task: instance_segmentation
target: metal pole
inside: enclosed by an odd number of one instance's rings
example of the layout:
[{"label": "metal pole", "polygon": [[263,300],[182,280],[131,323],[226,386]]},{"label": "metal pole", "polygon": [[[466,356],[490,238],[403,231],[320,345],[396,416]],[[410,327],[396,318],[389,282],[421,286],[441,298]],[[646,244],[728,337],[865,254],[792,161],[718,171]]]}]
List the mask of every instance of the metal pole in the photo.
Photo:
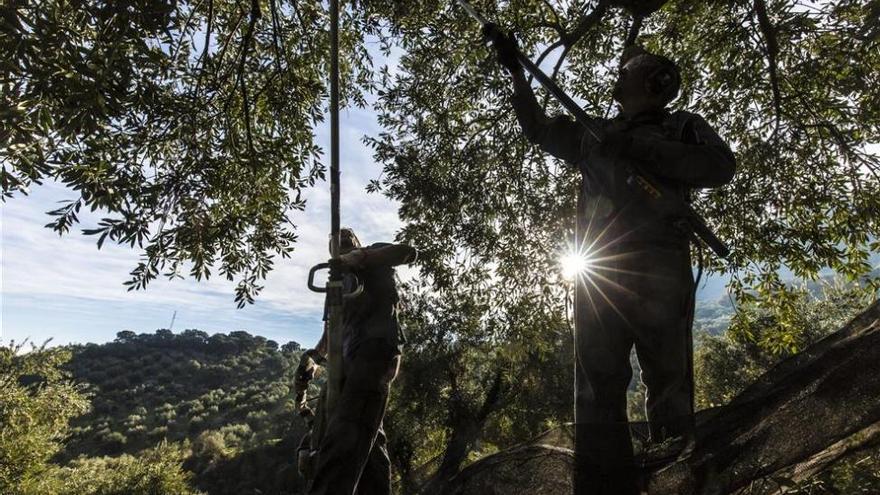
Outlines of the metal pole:
[{"label": "metal pole", "polygon": [[[339,54],[338,38],[339,18],[339,0],[330,0],[330,73],[330,82],[331,164],[330,171],[331,193],[331,239],[330,246],[332,259],[340,255],[340,181],[339,150]],[[328,385],[326,406],[328,414],[333,410],[340,395],[343,376],[342,347],[342,275],[335,270],[331,270],[330,279],[327,285],[327,294],[329,311],[328,320]]]}]

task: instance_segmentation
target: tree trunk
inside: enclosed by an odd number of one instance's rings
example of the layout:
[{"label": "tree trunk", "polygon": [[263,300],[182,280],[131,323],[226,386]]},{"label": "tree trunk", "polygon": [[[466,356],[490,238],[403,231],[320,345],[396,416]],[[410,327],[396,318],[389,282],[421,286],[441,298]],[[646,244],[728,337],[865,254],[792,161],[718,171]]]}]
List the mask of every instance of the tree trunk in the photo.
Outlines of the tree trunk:
[{"label": "tree trunk", "polygon": [[421,495],[446,495],[449,480],[459,473],[461,466],[479,439],[484,426],[490,414],[498,408],[501,402],[503,379],[502,372],[499,368],[493,376],[492,383],[487,390],[485,398],[478,411],[474,412],[468,409],[467,405],[452,401],[449,407],[457,409],[450,412],[450,417],[455,419],[451,436],[446,446],[442,460],[438,469],[431,479],[421,491]]},{"label": "tree trunk", "polygon": [[846,456],[870,449],[880,447],[880,421],[855,434],[836,443],[819,454],[786,470],[786,477],[797,482],[808,480],[825,469]]},{"label": "tree trunk", "polygon": [[444,494],[444,489],[447,484],[446,482],[458,473],[462,464],[478,439],[482,430],[483,423],[469,422],[468,424],[459,426],[454,429],[452,436],[447,444],[441,464],[429,483],[423,491],[421,495],[437,495]]}]

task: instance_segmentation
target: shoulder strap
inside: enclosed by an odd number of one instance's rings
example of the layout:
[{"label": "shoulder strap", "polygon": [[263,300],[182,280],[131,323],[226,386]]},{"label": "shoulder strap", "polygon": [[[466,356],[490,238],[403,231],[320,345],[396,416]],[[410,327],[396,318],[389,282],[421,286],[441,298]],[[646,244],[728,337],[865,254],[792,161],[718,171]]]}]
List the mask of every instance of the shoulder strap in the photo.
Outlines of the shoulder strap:
[{"label": "shoulder strap", "polygon": [[[702,141],[695,129],[694,125],[695,115],[687,111],[679,110],[671,113],[664,121],[663,124],[664,131],[670,139],[689,144],[700,144]],[[692,189],[683,186],[682,191],[683,199],[688,203],[692,203]]]}]

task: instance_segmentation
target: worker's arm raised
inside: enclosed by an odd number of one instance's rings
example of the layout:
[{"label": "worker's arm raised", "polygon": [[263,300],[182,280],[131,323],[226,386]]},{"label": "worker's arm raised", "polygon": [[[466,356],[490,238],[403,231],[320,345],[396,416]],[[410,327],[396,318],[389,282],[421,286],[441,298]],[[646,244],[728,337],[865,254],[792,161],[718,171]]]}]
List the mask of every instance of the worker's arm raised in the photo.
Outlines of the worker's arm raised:
[{"label": "worker's arm raised", "polygon": [[394,266],[411,263],[415,261],[417,257],[417,252],[413,247],[403,244],[375,244],[366,248],[356,249],[339,257],[340,262],[346,267],[351,268],[367,268],[377,266]]},{"label": "worker's arm raised", "polygon": [[547,116],[543,109],[538,103],[533,90],[529,84],[523,72],[512,73],[514,91],[511,101],[519,123],[526,138],[546,152],[571,164],[577,163],[583,156],[590,146],[590,142],[583,142],[588,138],[583,127],[569,117],[562,115],[551,117]]},{"label": "worker's arm raised", "polygon": [[511,101],[518,120],[525,136],[531,142],[539,146],[546,152],[569,163],[574,164],[581,159],[592,143],[583,126],[566,116],[549,117],[540,106],[520,64],[517,59],[519,49],[513,35],[500,30],[497,26],[489,24],[484,27],[484,36],[489,40],[496,51],[499,63],[511,74],[513,85],[513,95]]}]

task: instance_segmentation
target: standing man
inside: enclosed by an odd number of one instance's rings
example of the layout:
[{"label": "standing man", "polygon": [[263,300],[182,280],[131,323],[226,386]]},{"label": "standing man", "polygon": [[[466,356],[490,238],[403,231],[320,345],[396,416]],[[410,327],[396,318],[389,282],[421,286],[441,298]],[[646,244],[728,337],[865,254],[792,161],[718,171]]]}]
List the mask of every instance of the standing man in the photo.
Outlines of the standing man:
[{"label": "standing man", "polygon": [[678,67],[668,59],[634,46],[624,52],[613,94],[621,109],[617,116],[609,120],[594,118],[594,128],[601,141],[579,124],[564,116],[548,117],[538,103],[516,58],[516,39],[488,24],[483,33],[493,42],[500,63],[510,72],[513,84],[512,104],[526,139],[580,171],[582,179],[578,195],[576,237],[580,253],[587,259],[589,268],[578,276],[575,301],[575,494],[630,495],[639,494],[626,410],[628,385],[632,375],[629,356],[634,345],[647,389],[646,407],[652,442],[687,444],[693,439],[692,321],[694,284],[689,253],[690,234],[679,213],[639,189],[634,171],[648,172],[665,195],[686,202],[691,189],[722,186],[734,177],[735,157],[727,145],[700,116],[682,111],[671,112],[665,108],[678,95],[681,80]]},{"label": "standing man", "polygon": [[[343,301],[343,345],[344,379],[340,396],[334,410],[330,411],[326,429],[320,441],[312,486],[308,493],[312,495],[391,495],[391,471],[382,424],[391,384],[398,371],[403,337],[397,317],[398,296],[395,279],[394,266],[415,262],[417,251],[408,245],[379,243],[363,248],[351,229],[340,229],[340,257],[333,261],[345,275],[346,293],[357,283],[364,284],[361,295]],[[325,333],[317,347],[318,352],[326,353],[326,326]]]}]

